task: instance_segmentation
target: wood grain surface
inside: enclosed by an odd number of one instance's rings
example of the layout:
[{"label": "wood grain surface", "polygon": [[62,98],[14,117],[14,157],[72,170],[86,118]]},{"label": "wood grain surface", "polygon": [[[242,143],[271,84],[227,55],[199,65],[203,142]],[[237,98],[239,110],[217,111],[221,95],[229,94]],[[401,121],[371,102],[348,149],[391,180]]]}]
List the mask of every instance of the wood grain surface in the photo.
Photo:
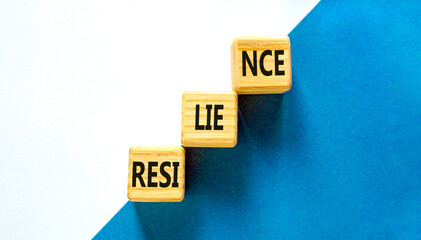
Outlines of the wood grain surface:
[{"label": "wood grain surface", "polygon": [[[128,197],[130,201],[143,202],[179,202],[183,200],[185,191],[185,151],[183,147],[164,147],[142,146],[131,146],[129,153],[129,163],[128,186]],[[141,186],[140,180],[136,178],[136,186],[132,185],[134,170],[132,165],[137,162],[140,162],[144,164],[144,170],[142,176],[145,187]],[[157,161],[157,166],[153,166],[151,169],[157,176],[151,178],[152,182],[156,183],[158,187],[152,187],[148,186],[149,163]],[[161,187],[159,183],[165,183],[169,180],[161,173],[161,164],[164,162],[170,162],[171,165],[163,168],[170,177],[171,184],[166,187]],[[175,182],[174,175],[174,163],[178,163],[177,172],[177,179],[178,187],[174,187],[173,184]],[[137,166],[135,170],[137,174],[142,170]]]},{"label": "wood grain surface", "polygon": [[[237,142],[237,129],[238,101],[237,94],[232,91],[199,91],[197,92],[184,92],[182,100],[182,126],[181,141],[183,146],[190,147],[234,147]],[[217,126],[222,126],[224,129],[215,129],[215,105],[223,106],[223,109],[220,109],[216,112],[220,119],[217,122]],[[199,125],[203,126],[206,129],[200,130],[196,129],[197,122],[196,124],[197,105],[199,105]],[[210,111],[210,124],[208,124],[208,111],[205,105],[211,105],[212,109]]]},{"label": "wood grain surface", "polygon": [[[261,94],[282,93],[289,90],[292,84],[291,57],[290,42],[288,37],[284,38],[278,37],[239,37],[234,40],[231,46],[231,67],[232,89],[239,94]],[[270,55],[265,55],[262,62],[264,70],[271,71],[271,74],[267,76],[262,73],[262,67],[260,61],[262,53],[270,49]],[[251,70],[250,64],[246,61],[250,59],[250,63],[257,69],[255,75]],[[283,55],[276,55],[274,50],[283,51]],[[276,70],[285,72],[283,75],[276,75]],[[243,60],[244,56],[244,50],[249,58],[245,61]],[[276,64],[275,58],[284,63],[282,64]],[[256,51],[256,62],[254,62],[254,55],[253,51]]]}]

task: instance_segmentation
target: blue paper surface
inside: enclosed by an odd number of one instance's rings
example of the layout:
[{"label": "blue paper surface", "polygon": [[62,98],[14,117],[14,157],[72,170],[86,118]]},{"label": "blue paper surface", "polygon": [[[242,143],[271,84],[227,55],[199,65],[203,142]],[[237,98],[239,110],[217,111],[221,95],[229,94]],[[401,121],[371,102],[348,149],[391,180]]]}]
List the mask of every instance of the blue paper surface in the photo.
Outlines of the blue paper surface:
[{"label": "blue paper surface", "polygon": [[238,144],[234,149],[186,148],[187,176],[186,198],[180,203],[127,203],[94,238],[99,239],[342,239],[421,239],[421,1],[372,1],[321,1],[289,35],[292,47],[293,85],[289,92],[279,95],[239,96],[239,123]]}]

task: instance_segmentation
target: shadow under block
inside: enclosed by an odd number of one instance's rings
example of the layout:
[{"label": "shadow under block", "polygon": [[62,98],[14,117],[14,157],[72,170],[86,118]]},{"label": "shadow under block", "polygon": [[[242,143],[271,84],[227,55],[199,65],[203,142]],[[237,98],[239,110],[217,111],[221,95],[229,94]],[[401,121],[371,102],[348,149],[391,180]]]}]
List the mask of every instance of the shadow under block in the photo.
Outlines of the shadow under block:
[{"label": "shadow under block", "polygon": [[231,47],[231,65],[232,89],[239,94],[263,94],[282,93],[290,90],[292,82],[291,57],[290,41],[288,37],[284,38],[276,37],[239,37],[234,40]]},{"label": "shadow under block", "polygon": [[179,202],[183,200],[185,191],[185,151],[183,147],[161,147],[139,146],[131,146],[129,154],[128,194],[129,201],[142,202]]},{"label": "shadow under block", "polygon": [[237,142],[238,108],[238,98],[236,93],[232,91],[199,91],[197,92],[184,92],[182,100],[182,125],[181,142],[183,146],[190,147],[234,147]]}]

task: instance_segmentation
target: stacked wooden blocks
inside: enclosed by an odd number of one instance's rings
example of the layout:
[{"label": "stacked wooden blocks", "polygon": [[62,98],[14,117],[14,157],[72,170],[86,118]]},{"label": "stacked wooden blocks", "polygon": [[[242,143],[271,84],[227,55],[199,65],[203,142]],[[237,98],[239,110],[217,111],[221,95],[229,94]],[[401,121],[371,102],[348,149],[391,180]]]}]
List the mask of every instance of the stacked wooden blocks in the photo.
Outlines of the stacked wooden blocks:
[{"label": "stacked wooden blocks", "polygon": [[[182,125],[181,144],[186,147],[234,147],[237,142],[238,108],[238,99],[237,94],[265,94],[282,93],[291,89],[292,79],[290,42],[289,38],[269,37],[240,37],[233,41],[231,49],[231,59],[232,91],[210,91],[184,92],[182,99]],[[185,152],[183,147],[162,147],[132,146],[129,152],[128,198],[132,201],[143,202],[160,202],[183,201],[185,188]]]}]

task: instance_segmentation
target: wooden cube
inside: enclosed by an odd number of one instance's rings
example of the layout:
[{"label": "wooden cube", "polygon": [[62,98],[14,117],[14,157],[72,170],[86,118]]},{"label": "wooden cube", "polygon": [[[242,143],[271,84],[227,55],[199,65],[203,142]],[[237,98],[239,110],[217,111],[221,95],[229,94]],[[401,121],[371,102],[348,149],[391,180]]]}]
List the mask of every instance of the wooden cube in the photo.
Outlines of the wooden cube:
[{"label": "wooden cube", "polygon": [[232,89],[239,94],[258,94],[281,93],[288,91],[291,87],[292,81],[291,60],[290,41],[288,37],[284,38],[276,37],[239,37],[234,40],[231,47],[231,63]]},{"label": "wooden cube", "polygon": [[140,146],[131,146],[129,154],[128,194],[129,201],[142,202],[179,202],[183,200],[185,191],[185,152],[183,147],[162,147]]},{"label": "wooden cube", "polygon": [[190,147],[234,147],[237,142],[237,129],[238,103],[237,94],[232,91],[202,91],[197,92],[186,92],[183,94],[182,105],[182,128],[181,141],[183,146]]}]

